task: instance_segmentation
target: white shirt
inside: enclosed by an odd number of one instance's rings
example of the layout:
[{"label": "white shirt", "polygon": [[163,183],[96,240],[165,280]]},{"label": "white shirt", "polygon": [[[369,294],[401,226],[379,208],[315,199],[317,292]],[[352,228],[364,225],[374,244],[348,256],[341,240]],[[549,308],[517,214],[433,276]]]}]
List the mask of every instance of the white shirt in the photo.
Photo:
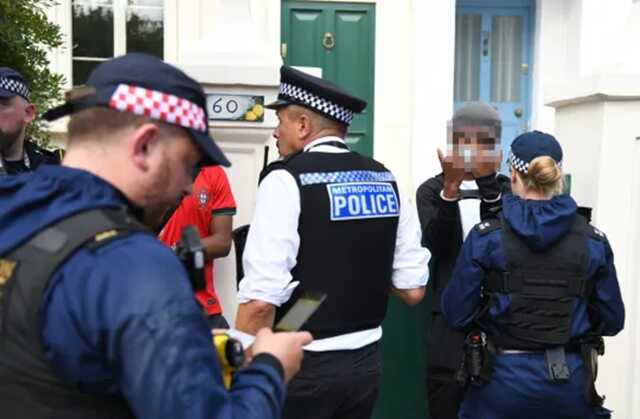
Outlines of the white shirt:
[{"label": "white shirt", "polygon": [[[278,306],[288,301],[299,281],[292,281],[291,271],[296,265],[300,241],[298,226],[300,211],[300,194],[295,178],[287,170],[274,170],[263,179],[258,190],[256,207],[243,256],[243,266],[245,275],[239,285],[238,303],[245,303],[254,300],[260,300]],[[399,220],[392,272],[392,281],[395,288],[402,289],[412,289],[426,286],[428,279],[428,264],[431,254],[420,245],[421,232],[417,219],[416,207],[401,199]],[[347,350],[357,349],[379,340],[382,335],[382,327],[360,331],[314,341],[303,349],[311,351]],[[306,146],[304,152],[344,153],[349,151],[329,144],[320,145],[327,142],[345,142],[337,137],[326,137],[316,140]]]},{"label": "white shirt", "polygon": [[[481,201],[480,199],[472,199],[462,199],[458,201],[460,212],[463,237],[463,241],[464,241],[473,227],[481,221],[480,207]],[[475,180],[466,180],[461,183],[459,190],[476,190],[479,189]]]}]

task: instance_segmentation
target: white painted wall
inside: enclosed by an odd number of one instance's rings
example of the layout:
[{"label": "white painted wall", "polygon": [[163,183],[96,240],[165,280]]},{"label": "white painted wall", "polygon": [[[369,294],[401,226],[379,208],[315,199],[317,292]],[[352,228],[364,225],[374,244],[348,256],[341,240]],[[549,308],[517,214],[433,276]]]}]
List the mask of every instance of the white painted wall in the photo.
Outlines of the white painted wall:
[{"label": "white painted wall", "polygon": [[640,3],[620,0],[605,2],[586,0],[568,18],[567,39],[574,41],[568,43],[576,49],[571,56],[576,60],[573,67],[566,66],[564,77],[544,86],[546,102],[555,107],[555,131],[565,150],[565,169],[573,174],[572,193],[578,202],[594,208],[594,224],[606,231],[614,253],[618,276],[627,313],[625,328],[619,336],[607,339],[606,353],[602,360],[598,384],[599,390],[607,395],[606,406],[614,410],[615,418],[635,418],[640,416],[640,402],[637,395],[640,390],[640,360],[636,353],[640,338],[640,288],[637,279],[640,275],[640,180],[640,61],[635,51],[640,40]]},{"label": "white painted wall", "polygon": [[412,195],[411,174],[411,121],[412,99],[414,94],[412,74],[411,74],[413,26],[411,17],[412,9],[410,0],[380,1],[376,2],[375,51],[375,82],[374,150],[374,157],[382,162],[394,173],[403,192]]},{"label": "white painted wall", "polygon": [[436,152],[437,148],[445,149],[447,136],[447,121],[451,119],[453,111],[455,28],[455,0],[440,0],[436,2],[413,0],[413,20],[414,32],[412,40],[412,64],[413,74],[412,97],[413,107],[411,117],[412,132],[411,139],[412,189],[413,193],[423,181],[439,173],[441,169]]},{"label": "white painted wall", "polygon": [[[277,95],[279,80],[279,67],[283,64],[279,54],[280,36],[280,1],[274,0],[189,0],[189,8],[182,2],[174,19],[175,29],[176,59],[175,64],[202,83],[207,93],[219,93],[265,95],[265,104],[273,101]],[[277,122],[274,112],[266,111],[264,122],[214,122],[210,124],[212,135],[233,164],[227,171],[239,212],[234,218],[234,227],[250,223],[255,205],[258,176],[263,164],[264,146],[268,143],[271,147],[271,161],[278,156],[271,136]],[[232,326],[235,322],[236,304],[236,279],[235,250],[233,249],[228,257],[215,261],[215,282],[225,317]]]},{"label": "white painted wall", "polygon": [[640,301],[640,288],[637,279],[640,274],[640,264],[637,256],[640,252],[640,144],[640,125],[632,116],[640,115],[640,93],[635,100],[621,101],[598,97],[589,102],[564,104],[556,110],[556,135],[562,139],[565,153],[565,169],[573,174],[572,194],[578,202],[594,208],[594,224],[606,232],[614,253],[618,276],[627,312],[626,326],[622,333],[615,337],[606,339],[606,355],[601,359],[598,390],[608,396],[606,406],[616,412],[615,418],[636,418],[640,413],[637,397],[640,380],[640,361],[636,355],[636,348],[640,338],[638,331],[640,316],[638,308]]}]

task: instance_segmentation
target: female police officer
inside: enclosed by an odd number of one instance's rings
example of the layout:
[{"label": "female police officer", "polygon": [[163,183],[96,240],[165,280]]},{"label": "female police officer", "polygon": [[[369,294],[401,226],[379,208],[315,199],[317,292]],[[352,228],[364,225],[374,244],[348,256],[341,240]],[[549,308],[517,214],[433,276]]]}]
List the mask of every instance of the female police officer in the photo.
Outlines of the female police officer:
[{"label": "female police officer", "polygon": [[441,297],[443,315],[452,327],[468,331],[466,357],[459,375],[470,382],[459,412],[459,418],[597,418],[610,416],[593,387],[596,353],[603,351],[600,336],[613,336],[624,327],[624,310],[610,246],[604,234],[590,225],[578,212],[577,205],[570,196],[560,194],[563,182],[561,147],[553,136],[535,131],[520,136],[513,141],[509,160],[513,195],[503,197],[503,212],[494,219],[478,224],[465,241],[451,281]]}]

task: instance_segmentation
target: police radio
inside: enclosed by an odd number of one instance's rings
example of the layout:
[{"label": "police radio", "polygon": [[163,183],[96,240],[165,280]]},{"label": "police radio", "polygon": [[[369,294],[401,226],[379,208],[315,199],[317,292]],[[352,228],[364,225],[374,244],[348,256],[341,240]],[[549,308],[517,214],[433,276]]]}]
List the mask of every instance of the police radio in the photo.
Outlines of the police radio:
[{"label": "police radio", "polygon": [[189,280],[194,291],[204,290],[206,288],[205,279],[205,252],[197,230],[195,226],[189,225],[182,229],[180,241],[176,245],[175,253],[181,261],[188,273]]}]

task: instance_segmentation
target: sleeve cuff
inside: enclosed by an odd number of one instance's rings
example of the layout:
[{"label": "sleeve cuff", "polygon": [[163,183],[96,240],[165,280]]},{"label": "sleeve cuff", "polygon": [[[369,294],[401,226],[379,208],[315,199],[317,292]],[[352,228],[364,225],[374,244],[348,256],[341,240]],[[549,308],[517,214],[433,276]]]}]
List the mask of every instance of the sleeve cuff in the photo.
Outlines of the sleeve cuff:
[{"label": "sleeve cuff", "polygon": [[497,179],[496,173],[492,173],[492,174],[482,177],[476,179],[477,184],[481,195],[484,201],[488,203],[492,203],[496,202],[500,200],[501,196],[500,186]]},{"label": "sleeve cuff", "polygon": [[236,215],[236,208],[232,208],[231,207],[227,208],[221,208],[212,210],[212,215],[215,216],[229,215],[232,216]]},{"label": "sleeve cuff", "polygon": [[441,190],[439,194],[440,197],[443,201],[448,202],[456,202],[459,200],[459,196],[455,198],[452,199],[448,198],[445,197],[443,192],[445,191]]},{"label": "sleeve cuff", "polygon": [[500,192],[497,197],[493,199],[491,199],[483,198],[483,201],[487,203],[494,203],[498,202],[502,199],[502,195]]},{"label": "sleeve cuff", "polygon": [[281,362],[273,354],[269,353],[261,353],[253,357],[251,364],[258,364],[269,365],[273,367],[278,373],[280,377],[284,380],[284,370]]}]

